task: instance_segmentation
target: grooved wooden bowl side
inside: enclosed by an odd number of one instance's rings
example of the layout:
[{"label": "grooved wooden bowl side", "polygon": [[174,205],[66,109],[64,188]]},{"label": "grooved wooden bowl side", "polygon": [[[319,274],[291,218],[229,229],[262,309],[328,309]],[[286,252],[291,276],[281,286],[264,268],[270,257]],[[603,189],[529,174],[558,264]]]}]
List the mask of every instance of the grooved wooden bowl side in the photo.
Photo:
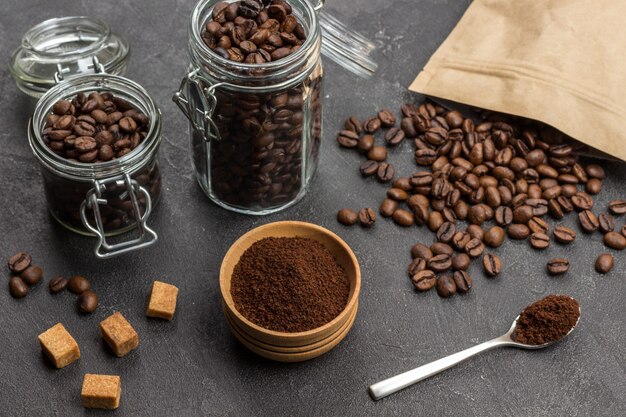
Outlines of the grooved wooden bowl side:
[{"label": "grooved wooden bowl side", "polygon": [[[320,226],[304,222],[294,221],[283,221],[266,224],[251,230],[239,238],[230,248],[224,257],[220,271],[220,288],[223,302],[232,320],[241,331],[266,344],[285,347],[295,347],[309,345],[324,339],[336,332],[348,321],[350,313],[354,311],[360,291],[361,281],[360,270],[357,259],[348,245],[338,236],[332,232]],[[321,243],[335,256],[337,263],[343,267],[350,281],[350,291],[346,307],[338,316],[328,323],[318,328],[303,332],[292,333],[270,330],[257,325],[247,319],[237,311],[230,292],[232,273],[241,256],[252,244],[266,237],[300,237],[314,239]]]}]

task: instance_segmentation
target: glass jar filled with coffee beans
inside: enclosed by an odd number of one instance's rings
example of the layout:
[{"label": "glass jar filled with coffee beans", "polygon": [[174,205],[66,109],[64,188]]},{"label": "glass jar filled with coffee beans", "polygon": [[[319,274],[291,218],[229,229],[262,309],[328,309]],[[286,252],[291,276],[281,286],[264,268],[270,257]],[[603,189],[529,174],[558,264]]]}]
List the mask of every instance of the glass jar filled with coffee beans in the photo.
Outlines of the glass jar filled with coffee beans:
[{"label": "glass jar filled with coffee beans", "polygon": [[[52,88],[39,100],[29,124],[28,136],[30,145],[41,167],[48,207],[52,216],[67,228],[78,233],[97,236],[96,256],[106,258],[150,245],[156,241],[157,235],[146,224],[152,208],[159,199],[161,182],[157,153],[161,139],[161,115],[152,97],[138,84],[124,77],[102,73],[102,68],[94,58],[94,74],[71,77]],[[134,229],[137,235],[130,240],[112,244],[108,243],[106,237],[124,233]]]},{"label": "glass jar filled with coffee beans", "polygon": [[194,10],[189,31],[190,73],[183,79],[179,92],[173,97],[190,121],[191,133],[191,152],[197,180],[204,191],[218,205],[234,211],[251,214],[267,214],[292,205],[304,195],[317,166],[322,126],[321,92],[322,86],[322,66],[320,58],[321,35],[316,12],[307,0],[247,0],[228,2],[213,0],[202,0]]}]

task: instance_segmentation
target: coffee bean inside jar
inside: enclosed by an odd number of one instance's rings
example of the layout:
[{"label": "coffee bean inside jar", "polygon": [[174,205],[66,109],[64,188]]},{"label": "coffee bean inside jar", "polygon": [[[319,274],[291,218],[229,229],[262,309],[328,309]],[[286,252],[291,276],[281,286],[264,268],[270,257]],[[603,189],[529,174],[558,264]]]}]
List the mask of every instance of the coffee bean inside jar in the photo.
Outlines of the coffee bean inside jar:
[{"label": "coffee bean inside jar", "polygon": [[[202,85],[202,95],[216,106],[210,110],[211,129],[207,130],[192,121],[192,150],[196,176],[202,188],[213,201],[229,209],[250,214],[264,214],[287,207],[303,196],[317,165],[321,135],[321,102],[322,70],[320,58],[320,31],[315,13],[306,0],[274,1],[247,0],[229,3],[210,0],[199,3],[193,16],[190,44],[193,65],[198,71],[187,76],[188,81]],[[191,115],[202,105],[201,100],[188,100],[188,110]]]}]

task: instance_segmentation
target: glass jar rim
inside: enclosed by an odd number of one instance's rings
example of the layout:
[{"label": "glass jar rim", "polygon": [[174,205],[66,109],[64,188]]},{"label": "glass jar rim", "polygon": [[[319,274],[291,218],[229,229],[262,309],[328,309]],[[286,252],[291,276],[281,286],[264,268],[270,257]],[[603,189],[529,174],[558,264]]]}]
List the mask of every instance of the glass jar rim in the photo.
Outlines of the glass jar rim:
[{"label": "glass jar rim", "polygon": [[[309,27],[308,36],[300,48],[295,52],[281,59],[261,64],[250,64],[233,61],[219,55],[210,49],[204,42],[201,35],[206,22],[201,20],[208,7],[214,6],[219,0],[202,0],[195,6],[190,20],[189,31],[189,47],[191,56],[194,61],[198,58],[202,58],[206,62],[211,62],[213,68],[228,69],[229,76],[236,75],[237,71],[248,74],[252,73],[256,70],[262,69],[266,71],[265,77],[272,77],[290,73],[309,57],[313,49],[321,47],[321,31],[316,11],[308,0],[289,0],[297,5],[299,10],[304,12],[303,18]],[[263,79],[254,75],[246,75],[238,78],[248,81],[255,78]],[[194,66],[198,66],[198,62],[193,62]],[[312,68],[316,65],[312,64],[308,66]]]},{"label": "glass jar rim", "polygon": [[[88,74],[74,77],[57,85],[46,92],[37,103],[35,110],[29,122],[28,137],[31,148],[40,163],[57,174],[74,179],[81,178],[88,180],[105,178],[127,173],[132,173],[150,161],[152,156],[158,149],[161,139],[161,115],[160,111],[151,95],[139,84],[125,77],[109,74]],[[126,155],[109,161],[96,163],[85,163],[72,161],[54,153],[43,141],[42,128],[53,104],[57,101],[79,93],[88,91],[108,91],[133,97],[133,105],[139,104],[140,109],[147,114],[150,119],[150,127],[145,139],[132,151]]]}]

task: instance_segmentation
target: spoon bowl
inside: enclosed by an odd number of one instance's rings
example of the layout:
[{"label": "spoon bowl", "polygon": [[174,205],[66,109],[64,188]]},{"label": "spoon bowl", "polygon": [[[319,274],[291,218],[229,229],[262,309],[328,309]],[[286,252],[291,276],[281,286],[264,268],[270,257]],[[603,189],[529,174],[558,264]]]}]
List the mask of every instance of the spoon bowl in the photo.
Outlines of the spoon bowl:
[{"label": "spoon bowl", "polygon": [[544,344],[534,345],[521,343],[514,340],[514,336],[518,321],[520,316],[518,315],[513,322],[510,328],[504,335],[462,351],[440,359],[430,363],[371,385],[368,389],[369,393],[373,400],[378,400],[434,375],[474,356],[485,351],[500,347],[504,347],[508,346],[531,350],[541,349],[549,346],[567,337],[576,327],[580,321],[581,311],[579,305],[579,312],[577,321],[565,335],[559,338]]}]

